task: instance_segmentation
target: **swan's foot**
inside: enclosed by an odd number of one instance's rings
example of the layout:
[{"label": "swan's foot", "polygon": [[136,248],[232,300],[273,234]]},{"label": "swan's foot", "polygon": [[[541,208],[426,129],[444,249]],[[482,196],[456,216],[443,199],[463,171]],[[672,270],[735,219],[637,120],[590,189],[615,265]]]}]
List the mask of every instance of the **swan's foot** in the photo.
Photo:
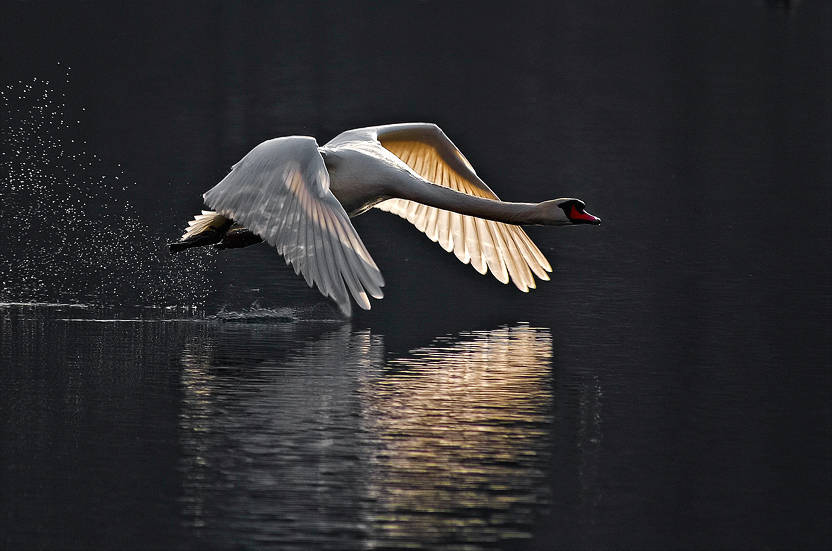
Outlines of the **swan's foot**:
[{"label": "swan's foot", "polygon": [[233,228],[224,235],[221,242],[214,245],[214,249],[219,249],[242,248],[262,242],[262,238],[244,227],[239,227],[237,228]]},{"label": "swan's foot", "polygon": [[221,241],[225,232],[214,229],[207,229],[207,230],[183,240],[176,242],[168,243],[169,252],[173,254],[192,247],[197,247],[211,245]]}]

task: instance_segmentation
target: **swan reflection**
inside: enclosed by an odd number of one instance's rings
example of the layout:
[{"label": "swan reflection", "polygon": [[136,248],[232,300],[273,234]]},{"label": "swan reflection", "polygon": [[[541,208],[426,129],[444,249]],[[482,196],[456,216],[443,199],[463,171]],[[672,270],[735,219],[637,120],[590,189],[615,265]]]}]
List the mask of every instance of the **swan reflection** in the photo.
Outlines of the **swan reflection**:
[{"label": "swan reflection", "polygon": [[437,340],[432,346],[414,351],[407,357],[388,361],[385,372],[362,382],[361,391],[364,428],[373,435],[370,469],[370,497],[377,503],[368,520],[382,545],[419,541],[430,544],[449,541],[494,542],[505,538],[528,537],[534,514],[548,499],[548,486],[543,479],[549,460],[552,391],[550,377],[552,342],[548,331],[522,325]]},{"label": "swan reflection", "polygon": [[355,503],[361,492],[361,466],[356,460],[355,435],[359,427],[355,396],[356,372],[382,360],[381,340],[366,331],[353,332],[346,326],[338,328],[285,324],[224,324],[220,330],[188,344],[182,354],[184,405],[180,418],[184,479],[183,511],[186,524],[212,546],[231,547],[246,543],[290,545],[296,539],[300,549],[304,542],[334,543],[356,527]]},{"label": "swan reflection", "polygon": [[284,547],[340,546],[349,541],[371,547],[426,546],[467,542],[468,546],[530,536],[536,514],[542,513],[549,498],[545,473],[550,461],[552,396],[551,381],[552,338],[548,331],[523,325],[440,338],[402,357],[385,357],[382,336],[345,327],[308,328],[298,324],[275,327],[226,324],[209,328],[186,345],[181,356],[184,399],[179,422],[183,452],[183,516],[188,527],[214,545],[280,544]]}]

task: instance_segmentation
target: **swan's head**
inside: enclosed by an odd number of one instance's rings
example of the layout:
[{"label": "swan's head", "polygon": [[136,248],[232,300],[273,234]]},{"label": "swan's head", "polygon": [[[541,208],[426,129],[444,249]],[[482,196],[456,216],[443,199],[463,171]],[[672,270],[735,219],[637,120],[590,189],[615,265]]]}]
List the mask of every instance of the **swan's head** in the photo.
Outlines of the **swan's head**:
[{"label": "swan's head", "polygon": [[589,224],[597,225],[601,223],[601,219],[589,213],[585,209],[585,204],[582,200],[574,198],[562,198],[539,203],[543,210],[543,224],[552,225]]}]

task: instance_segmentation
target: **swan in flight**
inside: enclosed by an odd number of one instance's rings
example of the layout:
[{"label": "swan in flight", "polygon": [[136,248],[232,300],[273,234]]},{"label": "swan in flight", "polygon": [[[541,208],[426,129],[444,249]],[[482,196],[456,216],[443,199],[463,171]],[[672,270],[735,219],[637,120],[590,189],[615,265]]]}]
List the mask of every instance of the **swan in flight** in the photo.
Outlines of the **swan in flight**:
[{"label": "swan in flight", "polygon": [[202,196],[210,209],[194,217],[179,242],[168,244],[172,253],[191,247],[210,245],[221,249],[243,247],[264,241],[275,247],[299,275],[334,301],[345,316],[351,315],[350,295],[362,309],[370,309],[369,297],[382,298],[383,277],[349,219],[375,207],[406,219],[433,241],[482,274],[489,270],[502,284],[511,280],[523,293],[535,287],[534,276],[547,281],[550,264],[519,225],[600,224],[600,218],[586,212],[583,200],[563,198],[536,203],[503,202],[476,174],[471,164],[437,125],[428,123],[405,123],[355,129],[343,132],[320,148],[313,137],[294,136],[271,139],[258,145],[242,158],[221,181]]}]

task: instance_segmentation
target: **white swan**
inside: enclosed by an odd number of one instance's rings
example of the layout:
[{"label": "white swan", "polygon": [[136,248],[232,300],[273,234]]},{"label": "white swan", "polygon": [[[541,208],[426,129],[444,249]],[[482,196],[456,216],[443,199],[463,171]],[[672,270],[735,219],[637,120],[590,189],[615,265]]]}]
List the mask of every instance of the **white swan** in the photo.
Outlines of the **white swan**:
[{"label": "white swan", "polygon": [[242,247],[266,240],[305,278],[308,286],[316,285],[323,294],[334,300],[345,315],[351,315],[350,295],[361,308],[370,309],[368,295],[380,300],[385,280],[349,220],[373,207],[402,216],[464,263],[469,263],[482,274],[489,270],[502,283],[513,282],[523,293],[536,286],[533,274],[545,281],[552,267],[519,225],[532,224],[559,225],[600,223],[600,219],[586,212],[582,200],[567,197],[538,203],[503,202],[477,175],[469,162],[436,124],[406,123],[347,130],[320,148],[313,137],[295,136],[272,139],[259,144],[234,165],[226,177],[202,196],[212,211],[204,211],[192,221],[179,242],[169,244],[171,253],[190,247],[214,244],[218,248]]}]

